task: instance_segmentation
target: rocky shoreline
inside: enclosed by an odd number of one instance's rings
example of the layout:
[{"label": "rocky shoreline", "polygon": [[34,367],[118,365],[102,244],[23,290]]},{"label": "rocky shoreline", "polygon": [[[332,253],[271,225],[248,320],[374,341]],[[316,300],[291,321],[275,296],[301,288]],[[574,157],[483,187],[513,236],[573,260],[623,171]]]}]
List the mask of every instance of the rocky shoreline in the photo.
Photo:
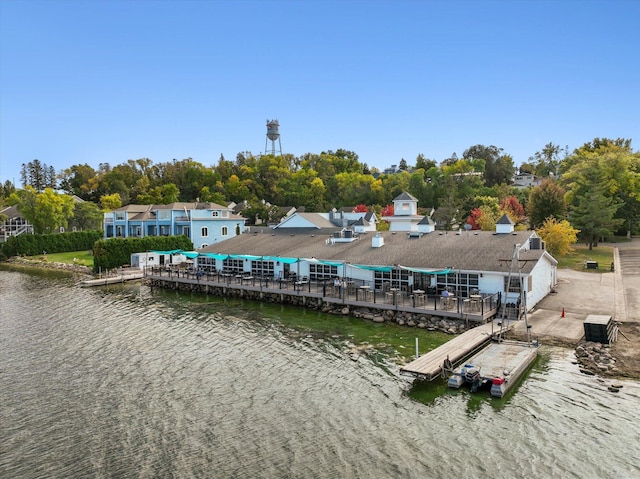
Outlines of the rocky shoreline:
[{"label": "rocky shoreline", "polygon": [[578,364],[582,373],[593,375],[595,374],[610,375],[614,375],[619,371],[616,367],[616,360],[611,353],[611,348],[607,345],[595,342],[582,342],[576,347],[575,351]]},{"label": "rocky shoreline", "polygon": [[204,284],[184,283],[154,279],[147,280],[151,287],[157,287],[209,294],[224,297],[234,297],[271,303],[283,303],[315,310],[329,314],[351,316],[379,323],[392,322],[402,326],[415,327],[432,331],[440,331],[449,334],[459,334],[470,328],[465,321],[451,318],[444,318],[421,313],[414,313],[369,307],[354,307],[347,305],[324,302],[322,298],[291,295],[280,292],[251,291]]},{"label": "rocky shoreline", "polygon": [[[368,307],[352,307],[327,303],[317,299],[288,296],[288,303],[321,311],[328,314],[347,315],[379,323],[392,322],[402,326],[414,327],[431,331],[438,331],[453,335],[462,333],[470,328],[466,321],[416,313],[377,309]],[[610,378],[640,378],[640,365],[636,354],[625,354],[629,348],[621,351],[619,346],[588,342],[582,342],[577,345],[560,340],[552,340],[545,343],[575,348],[576,361],[582,373]],[[35,260],[17,257],[10,259],[8,263],[30,267],[46,268],[67,271],[85,276],[94,276],[91,267],[46,261],[45,259]],[[245,292],[243,297],[259,301],[274,302],[282,302],[284,298],[278,293],[271,294],[259,293],[261,297],[250,297]],[[224,290],[218,291],[209,290],[201,292],[226,296],[230,295],[239,296],[238,290]],[[620,383],[610,385],[610,390],[620,390]],[[638,327],[627,331],[626,335],[632,335]],[[150,286],[167,287],[163,283]]]},{"label": "rocky shoreline", "polygon": [[43,258],[38,260],[30,259],[19,257],[13,257],[6,261],[8,263],[25,266],[50,269],[63,270],[89,276],[93,276],[93,271],[90,267],[57,262],[50,262]]}]

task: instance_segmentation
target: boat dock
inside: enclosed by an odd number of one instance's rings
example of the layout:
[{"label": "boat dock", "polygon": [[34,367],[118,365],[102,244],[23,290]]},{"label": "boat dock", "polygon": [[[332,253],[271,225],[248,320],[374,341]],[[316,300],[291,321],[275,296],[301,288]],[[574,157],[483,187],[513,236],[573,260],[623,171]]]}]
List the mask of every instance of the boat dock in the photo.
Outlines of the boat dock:
[{"label": "boat dock", "polygon": [[126,281],[136,280],[144,278],[144,273],[141,271],[129,271],[116,275],[104,276],[106,277],[88,280],[84,280],[81,282],[81,286],[84,287],[101,286],[118,283],[122,283]]},{"label": "boat dock", "polygon": [[470,384],[472,391],[486,384],[491,384],[491,395],[497,397],[503,397],[522,376],[536,358],[539,347],[538,343],[531,343],[515,341],[503,341],[493,343],[468,360],[463,367],[457,369],[453,374],[448,383],[450,387],[458,388],[464,383],[470,381],[464,370],[475,369],[477,378],[473,382],[476,384]]},{"label": "boat dock", "polygon": [[450,372],[445,370],[469,357],[491,341],[493,333],[498,331],[501,327],[494,322],[489,322],[473,328],[456,337],[437,348],[421,356],[400,369],[401,374],[414,376],[416,379],[427,380],[431,380],[443,374],[443,370]]}]

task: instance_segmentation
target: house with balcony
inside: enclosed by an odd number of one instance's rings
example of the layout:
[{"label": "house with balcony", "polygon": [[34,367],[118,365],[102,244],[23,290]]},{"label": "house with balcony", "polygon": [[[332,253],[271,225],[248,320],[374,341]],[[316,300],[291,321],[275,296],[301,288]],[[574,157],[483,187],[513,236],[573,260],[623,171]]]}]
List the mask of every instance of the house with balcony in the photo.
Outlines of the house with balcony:
[{"label": "house with balcony", "polygon": [[5,220],[0,225],[0,242],[4,242],[12,236],[17,236],[24,233],[33,234],[34,232],[33,226],[25,219],[15,206],[9,206],[0,210],[0,214]]},{"label": "house with balcony", "polygon": [[231,208],[213,203],[198,203],[179,202],[166,205],[142,205],[130,204],[104,214],[104,239],[119,237],[173,236],[184,235],[190,238],[195,248],[199,249],[242,234],[245,230],[245,218],[233,213]]}]

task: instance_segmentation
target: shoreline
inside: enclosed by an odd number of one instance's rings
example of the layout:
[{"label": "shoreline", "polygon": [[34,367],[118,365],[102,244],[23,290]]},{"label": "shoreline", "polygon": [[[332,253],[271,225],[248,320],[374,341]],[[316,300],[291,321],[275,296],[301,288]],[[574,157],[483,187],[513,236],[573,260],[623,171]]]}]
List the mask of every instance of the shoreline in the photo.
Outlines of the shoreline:
[{"label": "shoreline", "polygon": [[[585,374],[591,374],[610,379],[623,379],[640,380],[640,322],[617,322],[620,333],[616,342],[609,345],[593,346],[581,339],[577,341],[551,334],[540,335],[539,339],[543,345],[558,346],[576,351],[576,362]],[[36,260],[14,257],[4,262],[19,267],[49,269],[67,272],[81,276],[95,278],[92,268],[86,266]],[[508,336],[516,339],[523,339],[522,333],[512,330]],[[589,354],[584,354],[585,347],[589,349]]]},{"label": "shoreline", "polygon": [[53,269],[63,271],[94,277],[92,268],[81,265],[73,265],[65,263],[55,262],[51,262],[44,260],[33,260],[20,257],[13,257],[3,262],[5,263],[20,266],[47,269]]}]

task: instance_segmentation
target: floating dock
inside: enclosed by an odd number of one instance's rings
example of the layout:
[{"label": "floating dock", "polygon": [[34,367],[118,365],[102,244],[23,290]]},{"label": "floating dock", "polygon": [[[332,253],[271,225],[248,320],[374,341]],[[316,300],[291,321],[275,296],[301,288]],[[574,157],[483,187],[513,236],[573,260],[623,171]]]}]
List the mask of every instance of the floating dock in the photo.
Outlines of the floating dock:
[{"label": "floating dock", "polygon": [[[491,395],[497,397],[503,397],[523,375],[536,358],[539,347],[538,343],[532,343],[512,341],[504,341],[491,344],[466,362],[465,365],[455,371],[448,382],[450,387],[457,388],[468,382],[473,391],[486,385],[491,385]],[[468,375],[469,371],[473,371],[476,375]]]}]

